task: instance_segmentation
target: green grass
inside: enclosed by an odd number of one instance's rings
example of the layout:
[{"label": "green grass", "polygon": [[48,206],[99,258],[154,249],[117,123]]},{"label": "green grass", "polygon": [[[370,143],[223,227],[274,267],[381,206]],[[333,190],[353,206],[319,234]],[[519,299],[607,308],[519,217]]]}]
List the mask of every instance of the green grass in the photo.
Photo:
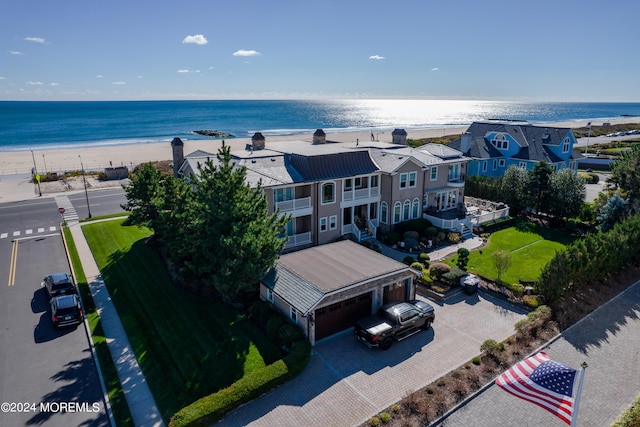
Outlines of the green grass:
[{"label": "green grass", "polygon": [[281,358],[279,350],[242,314],[221,303],[195,296],[174,286],[170,281],[163,262],[155,251],[143,242],[152,233],[147,229],[122,225],[123,219],[84,225],[83,230],[157,404],[166,422],[178,410],[198,399],[233,383],[248,373],[261,368]]},{"label": "green grass", "polygon": [[90,331],[94,344],[94,348],[98,359],[105,384],[113,416],[117,426],[121,427],[134,426],[128,405],[118,377],[116,369],[107,344],[99,317],[94,304],[82,265],[80,261],[75,243],[68,228],[64,228],[64,235],[70,258],[75,279],[78,285]]},{"label": "green grass", "polygon": [[[525,227],[517,225],[492,233],[488,244],[483,249],[471,251],[467,267],[467,271],[472,271],[488,279],[497,280],[497,271],[491,254],[498,250],[505,250],[511,253],[513,263],[501,279],[509,283],[517,283],[521,281],[532,281],[538,278],[543,268],[556,252],[563,249],[573,238],[562,233],[534,227],[530,231]],[[455,265],[457,256],[445,261],[451,265]]]}]

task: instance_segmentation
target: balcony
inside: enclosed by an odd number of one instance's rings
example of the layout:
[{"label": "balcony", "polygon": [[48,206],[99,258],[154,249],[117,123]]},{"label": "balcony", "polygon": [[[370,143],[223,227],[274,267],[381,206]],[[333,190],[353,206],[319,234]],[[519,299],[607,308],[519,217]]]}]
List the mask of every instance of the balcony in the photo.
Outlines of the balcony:
[{"label": "balcony", "polygon": [[288,239],[284,246],[284,249],[287,249],[295,247],[312,243],[311,236],[311,232],[302,233],[288,236],[287,237]]},{"label": "balcony", "polygon": [[290,213],[294,217],[310,215],[312,214],[313,209],[311,205],[311,197],[304,197],[295,199],[282,201],[275,203],[275,208],[280,210],[281,213]]},{"label": "balcony", "polygon": [[380,194],[380,187],[368,187],[364,188],[361,188],[353,190],[351,189],[343,191],[343,196],[342,200],[345,201],[361,200],[379,196]]},{"label": "balcony", "polygon": [[465,186],[465,184],[464,175],[459,175],[457,176],[449,176],[448,179],[447,186],[453,188],[460,188]]}]

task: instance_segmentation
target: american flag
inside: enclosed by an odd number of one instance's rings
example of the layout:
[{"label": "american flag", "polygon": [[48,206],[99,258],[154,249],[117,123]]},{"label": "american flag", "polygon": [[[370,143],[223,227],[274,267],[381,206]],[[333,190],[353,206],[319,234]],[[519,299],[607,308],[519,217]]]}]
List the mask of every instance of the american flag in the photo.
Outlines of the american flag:
[{"label": "american flag", "polygon": [[567,423],[571,424],[574,408],[573,388],[576,370],[552,360],[543,352],[539,352],[535,355],[518,363],[498,377],[495,384],[515,396],[540,406],[558,417]]},{"label": "american flag", "polygon": [[586,126],[589,128],[591,128],[591,122],[588,122]]}]

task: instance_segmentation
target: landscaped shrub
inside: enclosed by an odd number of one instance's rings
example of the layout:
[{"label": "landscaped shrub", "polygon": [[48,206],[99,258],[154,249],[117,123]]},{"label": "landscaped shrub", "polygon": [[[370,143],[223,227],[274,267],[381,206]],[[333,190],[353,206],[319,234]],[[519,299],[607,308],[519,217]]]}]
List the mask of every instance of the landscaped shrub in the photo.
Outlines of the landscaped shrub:
[{"label": "landscaped shrub", "polygon": [[410,266],[411,264],[415,262],[415,258],[412,256],[405,256],[402,262],[405,264]]},{"label": "landscaped shrub", "polygon": [[405,243],[405,248],[410,249],[414,249],[419,247],[419,241],[416,239],[410,237],[406,237],[403,239],[404,245]]},{"label": "landscaped shrub", "polygon": [[521,299],[523,299],[523,303],[528,306],[533,308],[537,308],[541,303],[541,301],[537,295],[526,295]]},{"label": "landscaped shrub", "polygon": [[418,256],[418,261],[424,264],[426,264],[429,260],[430,262],[430,257],[428,253],[420,253]]},{"label": "landscaped shrub", "polygon": [[409,238],[413,239],[417,241],[420,237],[420,233],[418,231],[410,230],[409,231],[405,231],[403,234],[403,238],[405,239]]},{"label": "landscaped shrub", "polygon": [[442,274],[441,278],[454,287],[460,283],[460,279],[466,275],[467,273],[463,270],[457,267],[453,267],[450,271]]},{"label": "landscaped shrub", "polygon": [[267,335],[269,339],[273,342],[279,345],[283,345],[280,341],[280,329],[283,325],[287,323],[287,322],[283,317],[278,315],[268,319],[267,324]]},{"label": "landscaped shrub", "polygon": [[444,263],[440,262],[435,262],[431,264],[429,268],[430,276],[438,279],[442,277],[442,275],[451,271],[451,267],[448,265]]},{"label": "landscaped shrub", "polygon": [[401,234],[391,231],[387,232],[384,236],[385,241],[388,245],[392,245],[396,244],[400,241],[402,237]]},{"label": "landscaped shrub", "polygon": [[438,230],[436,227],[432,226],[425,228],[425,234],[430,237],[434,237],[437,235],[438,231]]},{"label": "landscaped shrub", "polygon": [[475,365],[480,365],[481,363],[481,358],[479,357],[475,357],[472,359],[472,363]]},{"label": "landscaped shrub", "polygon": [[415,231],[420,232],[431,226],[431,222],[423,218],[414,219],[402,222],[395,225],[393,231],[402,234],[407,231]]},{"label": "landscaped shrub", "polygon": [[271,304],[266,301],[260,300],[253,304],[249,309],[250,317],[256,324],[261,325],[266,325],[268,319],[276,315],[276,313],[273,309]]},{"label": "landscaped shrub", "polygon": [[290,348],[294,342],[304,339],[304,335],[301,329],[297,326],[289,322],[287,322],[281,326],[278,333],[278,338],[280,343],[286,347]]},{"label": "landscaped shrub", "polygon": [[424,265],[421,263],[417,261],[415,261],[409,266],[414,269],[422,272],[424,269]]},{"label": "landscaped shrub", "polygon": [[387,424],[391,419],[390,413],[384,412],[379,413],[380,419],[383,424]]},{"label": "landscaped shrub", "polygon": [[380,418],[376,416],[372,417],[368,420],[368,425],[371,427],[376,427],[380,425]]},{"label": "landscaped shrub", "polygon": [[461,239],[461,234],[457,232],[449,232],[447,235],[447,240],[452,243],[458,243]]},{"label": "landscaped shrub", "polygon": [[468,249],[464,248],[459,248],[457,251],[457,255],[458,255],[456,264],[460,269],[465,270],[468,263],[470,253]]}]

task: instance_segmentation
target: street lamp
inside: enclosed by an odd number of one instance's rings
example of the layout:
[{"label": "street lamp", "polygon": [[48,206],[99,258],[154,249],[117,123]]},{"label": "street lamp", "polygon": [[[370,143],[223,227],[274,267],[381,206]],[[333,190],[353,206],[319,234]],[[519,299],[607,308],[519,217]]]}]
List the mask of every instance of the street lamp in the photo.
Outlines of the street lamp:
[{"label": "street lamp", "polygon": [[92,217],[90,209],[89,199],[88,196],[87,185],[86,181],[85,172],[82,160],[81,155],[78,155],[79,158],[81,163],[82,172],[84,187],[87,205],[88,211],[88,218]]},{"label": "street lamp", "polygon": [[33,172],[34,172],[33,177],[34,178],[35,178],[37,183],[39,195],[41,198],[42,194],[40,184],[40,179],[41,179],[37,171],[37,167],[36,165],[35,158],[33,150],[31,150],[32,157],[34,165]]},{"label": "street lamp", "polygon": [[45,154],[42,154],[44,167],[45,169],[45,175],[48,175],[47,169],[46,165]]}]

